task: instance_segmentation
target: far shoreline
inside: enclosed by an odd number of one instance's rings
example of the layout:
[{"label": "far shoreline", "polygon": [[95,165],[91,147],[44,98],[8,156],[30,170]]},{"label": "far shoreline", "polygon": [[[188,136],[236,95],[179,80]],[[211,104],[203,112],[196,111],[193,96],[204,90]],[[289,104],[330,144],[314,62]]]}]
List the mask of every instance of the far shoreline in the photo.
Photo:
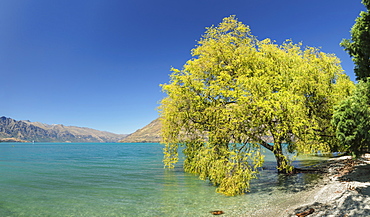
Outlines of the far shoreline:
[{"label": "far shoreline", "polygon": [[32,143],[32,142],[25,140],[14,138],[0,138],[0,143]]}]

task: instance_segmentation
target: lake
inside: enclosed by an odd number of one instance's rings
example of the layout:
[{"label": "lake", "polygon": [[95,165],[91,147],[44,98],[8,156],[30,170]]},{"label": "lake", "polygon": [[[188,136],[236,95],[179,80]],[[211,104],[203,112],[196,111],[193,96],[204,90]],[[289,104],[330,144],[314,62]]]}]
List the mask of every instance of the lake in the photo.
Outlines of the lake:
[{"label": "lake", "polygon": [[[253,180],[251,192],[247,194],[235,197],[229,197],[215,193],[215,187],[193,175],[183,172],[181,163],[176,166],[174,170],[164,170],[162,162],[162,148],[161,144],[127,143],[38,143],[33,144],[21,143],[0,143],[0,216],[109,216],[212,216],[208,211],[217,210],[222,210],[226,213],[222,216],[256,216],[271,204],[279,205],[291,201],[302,191],[313,185],[320,179],[320,175],[308,174],[301,174],[287,177],[278,175],[275,168],[276,164],[272,155],[267,152],[265,167],[258,180]],[[295,161],[296,165],[307,165],[316,163],[318,159],[308,158]]]}]

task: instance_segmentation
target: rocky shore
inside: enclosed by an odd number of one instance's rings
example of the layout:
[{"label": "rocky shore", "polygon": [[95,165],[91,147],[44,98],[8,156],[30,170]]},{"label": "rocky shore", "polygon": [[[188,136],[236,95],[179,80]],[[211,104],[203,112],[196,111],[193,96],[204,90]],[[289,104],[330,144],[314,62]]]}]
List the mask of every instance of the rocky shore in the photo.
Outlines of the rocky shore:
[{"label": "rocky shore", "polygon": [[325,216],[330,217],[369,216],[370,216],[370,162],[368,156],[358,160],[353,160],[348,156],[343,156],[345,157],[334,158],[319,166],[325,173],[323,180],[311,190],[302,193],[299,204],[292,205],[291,207],[287,207],[285,211],[282,211],[280,216],[294,217],[298,216],[319,217]]}]

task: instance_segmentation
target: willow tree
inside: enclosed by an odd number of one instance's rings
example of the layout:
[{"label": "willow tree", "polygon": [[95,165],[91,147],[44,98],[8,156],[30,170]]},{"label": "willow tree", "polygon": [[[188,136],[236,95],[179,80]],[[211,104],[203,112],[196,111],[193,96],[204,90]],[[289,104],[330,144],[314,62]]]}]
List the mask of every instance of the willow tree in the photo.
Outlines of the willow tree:
[{"label": "willow tree", "polygon": [[249,181],[258,176],[258,168],[262,166],[264,159],[263,150],[267,149],[275,155],[278,171],[282,173],[290,173],[293,169],[282,145],[287,144],[289,150],[299,153],[320,150],[325,151],[330,149],[328,141],[335,139],[333,130],[330,123],[333,107],[342,95],[348,95],[352,84],[342,71],[339,60],[333,55],[323,53],[315,48],[302,49],[300,44],[294,44],[288,40],[280,46],[268,39],[259,41],[251,33],[249,27],[236,20],[235,16],[225,18],[219,25],[208,28],[196,47],[192,51],[193,59],[187,61],[182,70],[172,69],[170,82],[161,86],[168,96],[162,100],[160,108],[164,149],[164,162],[166,167],[173,167],[178,160],[179,145],[183,147],[185,171],[199,175],[201,179],[208,180],[218,187],[216,191],[229,195],[241,194],[249,190]]}]

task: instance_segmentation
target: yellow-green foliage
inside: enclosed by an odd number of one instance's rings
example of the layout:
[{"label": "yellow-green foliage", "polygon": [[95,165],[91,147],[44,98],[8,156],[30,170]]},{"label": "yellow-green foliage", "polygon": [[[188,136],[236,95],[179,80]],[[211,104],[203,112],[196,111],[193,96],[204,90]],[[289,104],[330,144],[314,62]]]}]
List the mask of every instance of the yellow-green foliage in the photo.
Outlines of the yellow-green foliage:
[{"label": "yellow-green foliage", "polygon": [[[348,95],[353,84],[342,72],[339,59],[332,55],[321,52],[315,48],[302,49],[301,45],[288,41],[279,46],[269,39],[259,41],[251,33],[249,27],[236,20],[235,16],[230,16],[217,26],[208,28],[196,47],[191,51],[194,58],[188,61],[182,70],[172,69],[170,83],[162,85],[163,90],[168,96],[162,100],[160,108],[164,149],[164,163],[168,168],[178,161],[178,147],[183,145],[185,157],[184,167],[186,172],[198,174],[201,179],[209,180],[218,187],[217,191],[229,195],[241,194],[249,190],[249,181],[256,177],[264,159],[261,150],[263,146],[274,153],[278,162],[279,171],[288,172],[292,169],[287,158],[283,153],[282,143],[288,143],[290,151],[309,152],[320,150],[329,150],[329,143],[334,137],[330,121],[334,104],[345,95]],[[274,145],[268,144],[268,138],[273,140]]]}]

